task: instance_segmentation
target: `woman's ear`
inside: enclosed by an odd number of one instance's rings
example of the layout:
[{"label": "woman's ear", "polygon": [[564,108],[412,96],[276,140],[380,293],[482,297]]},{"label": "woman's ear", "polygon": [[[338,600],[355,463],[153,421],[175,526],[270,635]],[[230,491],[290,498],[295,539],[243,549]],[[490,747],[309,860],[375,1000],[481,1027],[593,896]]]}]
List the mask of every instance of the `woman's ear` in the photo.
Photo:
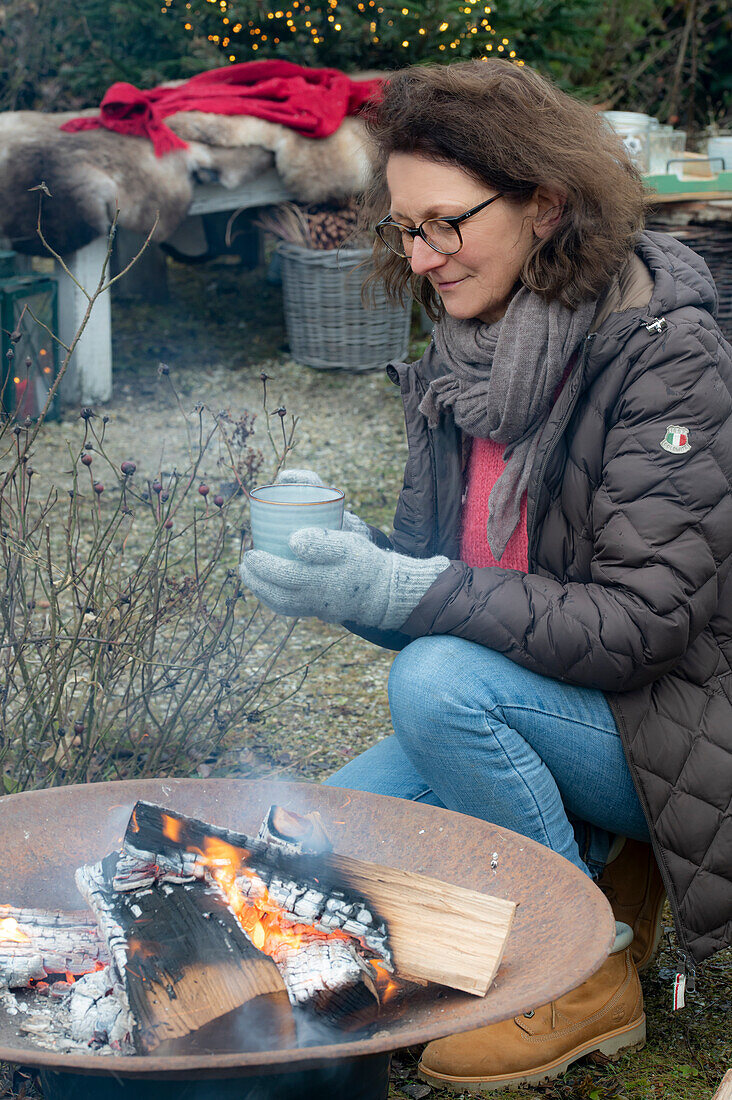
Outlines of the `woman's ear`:
[{"label": "woman's ear", "polygon": [[547,186],[540,186],[533,195],[537,210],[533,223],[534,232],[536,236],[543,239],[549,237],[560,221],[566,205],[566,196],[563,192]]}]

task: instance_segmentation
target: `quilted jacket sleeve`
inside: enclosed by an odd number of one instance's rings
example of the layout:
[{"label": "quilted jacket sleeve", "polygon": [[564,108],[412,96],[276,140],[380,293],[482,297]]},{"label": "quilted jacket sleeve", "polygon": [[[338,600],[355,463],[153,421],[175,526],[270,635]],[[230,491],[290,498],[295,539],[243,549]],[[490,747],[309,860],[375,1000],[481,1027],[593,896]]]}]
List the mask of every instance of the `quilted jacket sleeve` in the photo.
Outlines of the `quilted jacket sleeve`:
[{"label": "quilted jacket sleeve", "polygon": [[[614,692],[627,691],[649,683],[671,669],[714,614],[718,601],[719,573],[732,552],[732,399],[718,367],[720,354],[726,359],[725,349],[708,329],[686,319],[678,321],[666,338],[653,343],[632,366],[611,409],[587,407],[594,424],[594,447],[602,447],[601,475],[592,488],[587,524],[595,547],[587,583],[565,582],[499,568],[475,569],[456,561],[437,579],[401,629],[412,637],[433,634],[452,634],[487,645],[536,672],[568,682]],[[688,427],[691,449],[682,453],[671,453],[660,446],[670,424]]]}]

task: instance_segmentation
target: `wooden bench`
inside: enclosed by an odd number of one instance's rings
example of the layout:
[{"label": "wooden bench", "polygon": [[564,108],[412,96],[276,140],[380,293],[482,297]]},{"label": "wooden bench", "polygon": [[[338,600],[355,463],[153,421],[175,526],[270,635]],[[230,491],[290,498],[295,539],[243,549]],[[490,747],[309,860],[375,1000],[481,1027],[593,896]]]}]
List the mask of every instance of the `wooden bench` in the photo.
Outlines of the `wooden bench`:
[{"label": "wooden bench", "polygon": [[[110,298],[107,291],[96,302],[83,335],[74,353],[61,389],[62,399],[69,403],[92,405],[110,400],[112,393],[113,373]],[[205,214],[257,207],[289,200],[294,197],[285,187],[276,171],[272,169],[241,188],[227,189],[218,184],[196,185],[188,214],[188,219]],[[67,346],[78,329],[88,305],[87,299],[57,263],[59,336]],[[89,290],[97,285],[108,247],[107,237],[99,237],[81,249],[64,257],[65,262],[79,284]]]}]

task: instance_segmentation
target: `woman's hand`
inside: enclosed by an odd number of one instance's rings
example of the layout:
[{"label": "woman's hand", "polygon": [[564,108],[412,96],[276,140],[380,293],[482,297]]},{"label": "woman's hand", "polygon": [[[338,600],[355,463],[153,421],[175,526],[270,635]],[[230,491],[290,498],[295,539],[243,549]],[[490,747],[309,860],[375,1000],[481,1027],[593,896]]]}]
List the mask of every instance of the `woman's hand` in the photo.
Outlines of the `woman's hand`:
[{"label": "woman's hand", "polygon": [[294,561],[255,550],[245,552],[240,568],[242,581],[260,600],[276,612],[291,617],[315,617],[327,622],[340,623],[346,621],[382,629],[395,629],[404,623],[434,581],[450,564],[446,557],[415,559],[378,548],[365,537],[348,531],[335,531],[318,528],[303,528],[290,535],[289,545],[298,558]]},{"label": "woman's hand", "polygon": [[[280,471],[275,480],[275,484],[304,484],[316,486],[324,486],[324,482],[315,471],[308,469],[289,469]],[[370,538],[369,526],[355,514],[345,509],[343,516],[342,530],[362,535],[366,538]]]}]

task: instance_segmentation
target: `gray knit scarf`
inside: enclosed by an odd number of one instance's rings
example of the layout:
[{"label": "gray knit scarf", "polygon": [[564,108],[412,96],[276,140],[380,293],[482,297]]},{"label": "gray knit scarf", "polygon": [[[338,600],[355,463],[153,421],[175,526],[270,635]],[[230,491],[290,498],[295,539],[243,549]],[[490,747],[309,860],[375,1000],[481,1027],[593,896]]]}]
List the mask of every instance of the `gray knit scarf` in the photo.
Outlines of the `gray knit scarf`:
[{"label": "gray knit scarf", "polygon": [[503,318],[491,324],[473,320],[458,320],[446,315],[436,327],[434,336],[437,353],[450,365],[450,372],[431,383],[419,407],[431,427],[436,427],[441,411],[450,407],[456,423],[467,436],[490,439],[506,445],[503,457],[506,466],[490,492],[487,540],[494,558],[499,562],[520,517],[521,500],[526,489],[539,441],[570,358],[588,332],[596,309],[596,301],[582,303],[575,312],[556,302],[548,303],[523,286],[513,297]]}]

